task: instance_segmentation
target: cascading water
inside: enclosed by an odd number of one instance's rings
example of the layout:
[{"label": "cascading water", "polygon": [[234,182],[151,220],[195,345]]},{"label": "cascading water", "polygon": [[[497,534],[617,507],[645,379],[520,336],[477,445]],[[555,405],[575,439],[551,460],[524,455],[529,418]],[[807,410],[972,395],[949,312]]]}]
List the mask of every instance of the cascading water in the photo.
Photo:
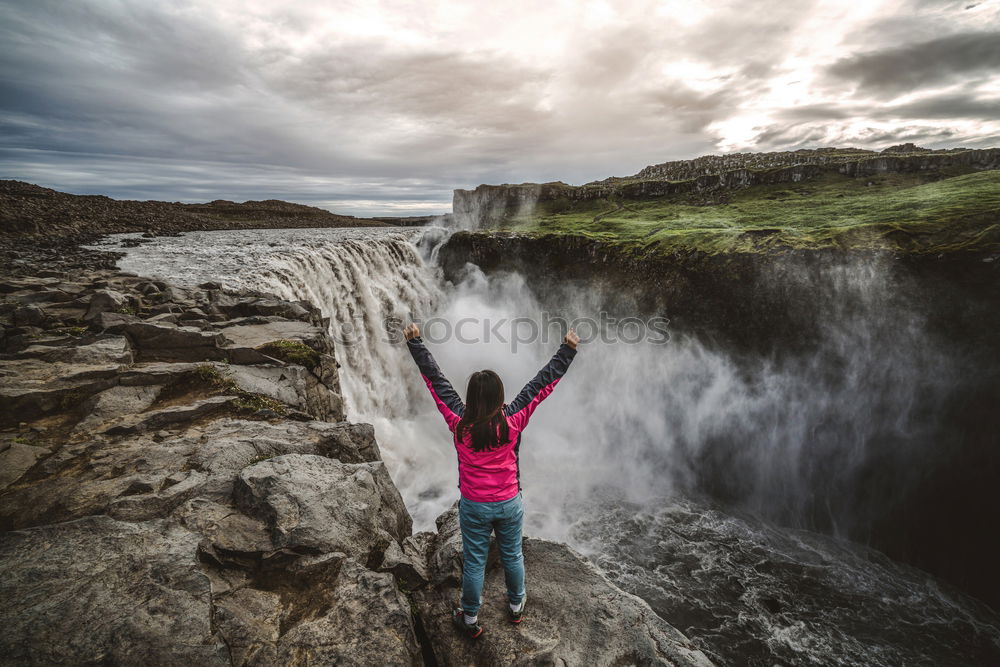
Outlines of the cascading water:
[{"label": "cascading water", "polygon": [[[871,550],[789,528],[776,529],[751,515],[715,507],[705,493],[789,526],[818,526],[835,534],[872,513],[853,494],[874,461],[892,471],[892,486],[872,494],[876,502],[891,502],[928,461],[912,448],[934,432],[933,409],[949,387],[950,364],[882,262],[859,260],[790,279],[814,281],[825,333],[817,348],[791,358],[746,362],[676,331],[669,341],[587,341],[562,383],[537,411],[522,444],[521,461],[528,533],[566,541],[592,556],[621,586],[646,598],[658,612],[697,640],[718,663],[898,664],[916,662],[980,662],[1000,657],[998,619],[990,610]],[[584,289],[544,301],[558,313],[547,313],[524,278],[514,272],[486,277],[473,266],[459,285],[443,285],[433,260],[446,231],[274,230],[190,234],[129,250],[121,268],[193,283],[211,279],[315,303],[331,320],[349,419],[374,423],[382,453],[419,529],[430,528],[434,517],[457,499],[457,470],[450,437],[401,343],[386,334],[386,321],[423,320],[430,349],[461,394],[470,373],[483,367],[498,370],[511,398],[555,350],[562,333],[557,326],[544,330],[549,338],[520,342],[515,317],[540,322],[548,315],[596,318],[600,298]]]}]

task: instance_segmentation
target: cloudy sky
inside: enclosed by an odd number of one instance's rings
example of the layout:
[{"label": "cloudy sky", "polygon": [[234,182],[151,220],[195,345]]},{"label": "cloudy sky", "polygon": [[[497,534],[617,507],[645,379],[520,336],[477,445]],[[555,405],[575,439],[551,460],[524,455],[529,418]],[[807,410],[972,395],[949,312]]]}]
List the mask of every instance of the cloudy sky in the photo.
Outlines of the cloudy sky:
[{"label": "cloudy sky", "polygon": [[718,152],[852,145],[876,149],[908,140],[929,147],[1000,145],[1000,0],[734,1],[671,0],[622,2],[576,0],[537,2],[356,2],[285,0],[2,0],[0,12],[0,178],[20,179],[75,193],[175,200],[282,198],[358,215],[411,215],[449,211],[452,188],[489,183],[561,180],[574,183],[634,173],[648,164]]}]

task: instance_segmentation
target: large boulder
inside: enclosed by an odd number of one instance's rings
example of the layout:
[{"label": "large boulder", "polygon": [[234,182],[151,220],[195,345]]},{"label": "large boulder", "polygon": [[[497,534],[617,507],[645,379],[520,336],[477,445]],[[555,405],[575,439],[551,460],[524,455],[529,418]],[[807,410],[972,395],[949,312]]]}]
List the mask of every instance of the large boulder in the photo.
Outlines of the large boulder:
[{"label": "large boulder", "polygon": [[241,471],[234,490],[236,504],[247,513],[263,518],[270,525],[275,546],[306,553],[344,552],[364,563],[376,565],[382,562],[386,549],[391,542],[398,543],[411,534],[412,522],[399,493],[382,462],[350,464],[316,455],[286,455],[259,462]]},{"label": "large boulder", "polygon": [[100,515],[75,521],[6,533],[0,545],[0,622],[5,630],[0,635],[0,650],[4,664],[23,665],[75,664],[213,666],[231,665],[227,647],[213,625],[210,579],[202,572],[196,557],[197,536],[184,529],[164,522],[124,523]]},{"label": "large boulder", "polygon": [[128,302],[126,295],[118,291],[109,289],[98,290],[91,296],[88,309],[83,319],[87,321],[91,321],[101,313],[108,312],[121,312],[126,306]]},{"label": "large boulder", "polygon": [[456,508],[438,518],[439,532],[430,557],[430,584],[412,593],[438,665],[675,665],[707,667],[713,663],[681,633],[659,616],[642,600],[619,589],[583,557],[565,545],[527,537],[523,542],[529,608],[524,622],[516,627],[507,622],[505,588],[502,566],[494,552],[488,562],[480,620],[485,629],[484,637],[474,643],[453,630],[450,614],[457,606],[461,593],[461,542]]},{"label": "large boulder", "polygon": [[274,316],[297,320],[307,320],[313,317],[319,318],[319,313],[317,309],[307,302],[292,302],[272,297],[256,296],[245,296],[212,291],[211,296],[211,309],[217,312],[226,314],[229,318],[260,316]]},{"label": "large boulder", "polygon": [[311,323],[297,320],[279,320],[277,321],[267,321],[251,324],[235,324],[228,326],[224,323],[220,323],[224,336],[234,345],[256,348],[275,341],[288,340],[299,341],[320,353],[332,353],[332,343],[324,331]]}]

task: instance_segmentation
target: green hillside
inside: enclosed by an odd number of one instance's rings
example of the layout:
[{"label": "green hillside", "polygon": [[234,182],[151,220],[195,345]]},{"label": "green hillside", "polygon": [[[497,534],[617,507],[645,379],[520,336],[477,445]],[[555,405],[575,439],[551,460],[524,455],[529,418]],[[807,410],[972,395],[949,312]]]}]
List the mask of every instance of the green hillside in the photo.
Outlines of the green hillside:
[{"label": "green hillside", "polygon": [[924,174],[887,174],[865,178],[853,178],[831,171],[809,182],[763,185],[727,192],[722,202],[704,202],[689,194],[643,200],[613,198],[574,202],[554,201],[539,203],[532,216],[509,219],[501,228],[537,234],[572,234],[664,251],[695,249],[708,252],[747,252],[785,248],[885,249],[912,252],[943,252],[963,250],[1000,251],[1000,171],[976,171],[929,182]]}]

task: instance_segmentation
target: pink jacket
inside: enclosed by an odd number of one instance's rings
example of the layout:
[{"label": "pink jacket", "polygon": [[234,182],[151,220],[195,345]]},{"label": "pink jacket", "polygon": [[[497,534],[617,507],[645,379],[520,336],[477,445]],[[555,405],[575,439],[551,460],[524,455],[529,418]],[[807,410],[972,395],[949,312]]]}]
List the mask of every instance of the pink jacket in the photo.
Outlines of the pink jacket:
[{"label": "pink jacket", "polygon": [[510,499],[520,491],[519,476],[519,453],[521,435],[537,405],[550,394],[565,373],[577,351],[564,343],[552,358],[503,410],[510,431],[510,441],[492,450],[477,452],[471,448],[469,433],[460,441],[455,434],[457,426],[464,412],[465,405],[441,371],[433,357],[418,336],[408,341],[408,347],[437,406],[452,433],[459,464],[459,488],[463,497],[474,502],[496,502]]}]

